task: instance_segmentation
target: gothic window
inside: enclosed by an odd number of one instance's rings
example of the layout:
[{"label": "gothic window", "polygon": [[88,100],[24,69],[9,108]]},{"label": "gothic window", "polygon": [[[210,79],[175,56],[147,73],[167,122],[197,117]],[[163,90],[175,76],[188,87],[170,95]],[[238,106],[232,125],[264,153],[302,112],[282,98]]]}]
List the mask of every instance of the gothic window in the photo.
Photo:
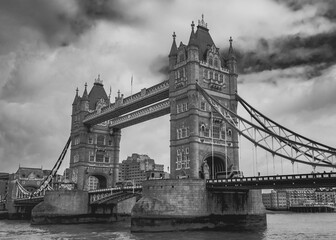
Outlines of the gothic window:
[{"label": "gothic window", "polygon": [[181,149],[177,149],[177,158],[176,156],[177,163],[176,161],[177,165],[177,168],[176,169],[178,170],[182,168],[182,163],[181,165],[182,159],[182,154],[180,150]]},{"label": "gothic window", "polygon": [[183,53],[182,52],[179,56],[179,62],[181,62],[185,60],[185,57]]},{"label": "gothic window", "polygon": [[218,78],[218,73],[213,74],[215,75],[215,79],[217,82]]},{"label": "gothic window", "polygon": [[218,67],[218,60],[216,58],[214,61],[214,65],[217,69]]},{"label": "gothic window", "polygon": [[209,137],[209,128],[205,128],[204,132],[204,136],[207,137]]},{"label": "gothic window", "polygon": [[212,66],[213,64],[213,59],[211,58],[209,58],[209,65]]},{"label": "gothic window", "polygon": [[187,137],[187,129],[186,128],[182,128],[182,138]]},{"label": "gothic window", "polygon": [[187,111],[188,109],[188,103],[183,103],[183,112]]},{"label": "gothic window", "polygon": [[201,129],[201,135],[204,135],[205,129],[206,128],[204,124],[202,124],[201,127],[200,131]]},{"label": "gothic window", "polygon": [[218,126],[213,126],[213,138],[219,139],[220,137],[220,127]]},{"label": "gothic window", "polygon": [[223,76],[224,75],[220,74],[220,83],[223,83]]},{"label": "gothic window", "polygon": [[214,72],[210,71],[210,79],[213,79],[213,73]]},{"label": "gothic window", "polygon": [[189,155],[186,155],[186,168],[190,168],[190,162]]},{"label": "gothic window", "polygon": [[183,70],[184,69],[180,69],[179,72],[179,76],[180,78],[184,77]]},{"label": "gothic window", "polygon": [[177,107],[177,113],[181,113],[183,109],[182,104],[178,104]]},{"label": "gothic window", "polygon": [[233,136],[232,135],[232,130],[230,129],[229,128],[227,132],[229,137]]},{"label": "gothic window", "polygon": [[104,146],[105,144],[105,137],[101,135],[100,134],[97,138],[97,145],[100,146]]},{"label": "gothic window", "polygon": [[207,79],[208,77],[208,70],[206,69],[204,69],[204,78]]},{"label": "gothic window", "polygon": [[108,141],[108,145],[111,146],[112,146],[112,142],[113,144],[112,139],[109,139]]},{"label": "gothic window", "polygon": [[88,140],[88,144],[93,144],[93,139],[92,135],[89,135]]},{"label": "gothic window", "polygon": [[205,112],[206,108],[206,103],[202,101],[201,104],[200,108],[201,106],[201,110],[204,110]]},{"label": "gothic window", "polygon": [[104,157],[105,163],[109,163],[110,161],[110,160],[109,156],[106,156]]},{"label": "gothic window", "polygon": [[89,160],[90,162],[94,162],[94,152],[93,151],[89,151]]},{"label": "gothic window", "polygon": [[101,153],[97,153],[96,156],[96,162],[103,162],[104,160],[104,155]]}]

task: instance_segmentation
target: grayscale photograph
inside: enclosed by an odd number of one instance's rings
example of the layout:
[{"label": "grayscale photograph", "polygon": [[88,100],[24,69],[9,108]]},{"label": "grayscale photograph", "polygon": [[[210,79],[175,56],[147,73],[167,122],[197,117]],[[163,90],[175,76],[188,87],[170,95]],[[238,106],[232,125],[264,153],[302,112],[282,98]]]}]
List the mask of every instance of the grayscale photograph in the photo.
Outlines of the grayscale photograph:
[{"label": "grayscale photograph", "polygon": [[0,239],[9,240],[111,239],[116,240],[237,240],[336,239],[336,0],[41,0],[0,0]]}]

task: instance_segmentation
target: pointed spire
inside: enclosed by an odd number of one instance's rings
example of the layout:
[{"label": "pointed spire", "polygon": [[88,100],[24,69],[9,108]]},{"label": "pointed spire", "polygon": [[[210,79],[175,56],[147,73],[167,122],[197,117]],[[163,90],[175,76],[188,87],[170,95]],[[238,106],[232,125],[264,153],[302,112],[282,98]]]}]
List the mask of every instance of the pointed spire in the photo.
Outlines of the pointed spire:
[{"label": "pointed spire", "polygon": [[176,35],[174,31],[173,34],[173,41],[169,55],[169,57],[173,56],[177,56],[177,49],[176,40],[175,42]]},{"label": "pointed spire", "polygon": [[207,24],[204,20],[204,14],[202,14],[202,20],[198,20],[198,27],[202,27],[208,30],[207,25]]},{"label": "pointed spire", "polygon": [[85,83],[85,88],[82,98],[82,100],[88,100],[87,86],[87,83]]},{"label": "pointed spire", "polygon": [[78,94],[78,86],[76,89],[76,93],[73,103],[73,105],[75,105],[79,99],[80,98]]},{"label": "pointed spire", "polygon": [[98,78],[96,79],[95,80],[94,85],[99,85],[103,86],[103,81],[104,80],[100,79],[100,74],[98,74]]},{"label": "pointed spire", "polygon": [[193,20],[191,25],[192,29],[191,34],[190,36],[188,46],[198,46],[196,40],[196,35],[194,31],[194,27],[195,25]]},{"label": "pointed spire", "polygon": [[235,56],[232,44],[233,40],[231,36],[230,35],[229,43],[230,41],[229,53],[229,57],[232,58],[232,57],[235,58]]}]

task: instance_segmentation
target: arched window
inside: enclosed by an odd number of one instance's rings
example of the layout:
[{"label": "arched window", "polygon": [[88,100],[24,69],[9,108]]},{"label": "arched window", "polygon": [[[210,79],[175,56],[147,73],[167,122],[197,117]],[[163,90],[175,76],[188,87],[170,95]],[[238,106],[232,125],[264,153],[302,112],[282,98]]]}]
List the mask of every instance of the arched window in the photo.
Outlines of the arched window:
[{"label": "arched window", "polygon": [[211,58],[209,58],[209,65],[212,66],[213,64],[213,59]]},{"label": "arched window", "polygon": [[185,57],[183,53],[182,52],[179,56],[179,61],[181,62],[185,60]]},{"label": "arched window", "polygon": [[218,60],[216,58],[214,61],[214,65],[217,69],[218,67]]},{"label": "arched window", "polygon": [[223,83],[223,76],[224,75],[220,74],[220,83]]}]

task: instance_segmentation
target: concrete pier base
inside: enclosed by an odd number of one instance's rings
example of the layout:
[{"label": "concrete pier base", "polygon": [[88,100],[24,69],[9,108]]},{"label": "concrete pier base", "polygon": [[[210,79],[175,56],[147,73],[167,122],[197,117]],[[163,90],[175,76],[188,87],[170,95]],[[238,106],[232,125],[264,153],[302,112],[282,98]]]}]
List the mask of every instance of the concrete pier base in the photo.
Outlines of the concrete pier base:
[{"label": "concrete pier base", "polygon": [[171,180],[165,180],[147,181],[143,183],[143,196],[135,205],[132,211],[131,227],[131,231],[139,232],[171,231],[205,229],[230,230],[251,230],[264,228],[266,225],[266,216],[265,209],[262,203],[261,191],[259,190],[220,192],[207,192],[204,180],[192,179]]},{"label": "concrete pier base", "polygon": [[74,190],[70,191],[66,190],[60,190],[47,192],[44,198],[44,201],[35,206],[32,211],[31,218],[31,224],[42,224],[65,223],[76,223],[99,222],[113,221],[113,214],[104,214],[90,213],[88,203],[88,191]]}]

